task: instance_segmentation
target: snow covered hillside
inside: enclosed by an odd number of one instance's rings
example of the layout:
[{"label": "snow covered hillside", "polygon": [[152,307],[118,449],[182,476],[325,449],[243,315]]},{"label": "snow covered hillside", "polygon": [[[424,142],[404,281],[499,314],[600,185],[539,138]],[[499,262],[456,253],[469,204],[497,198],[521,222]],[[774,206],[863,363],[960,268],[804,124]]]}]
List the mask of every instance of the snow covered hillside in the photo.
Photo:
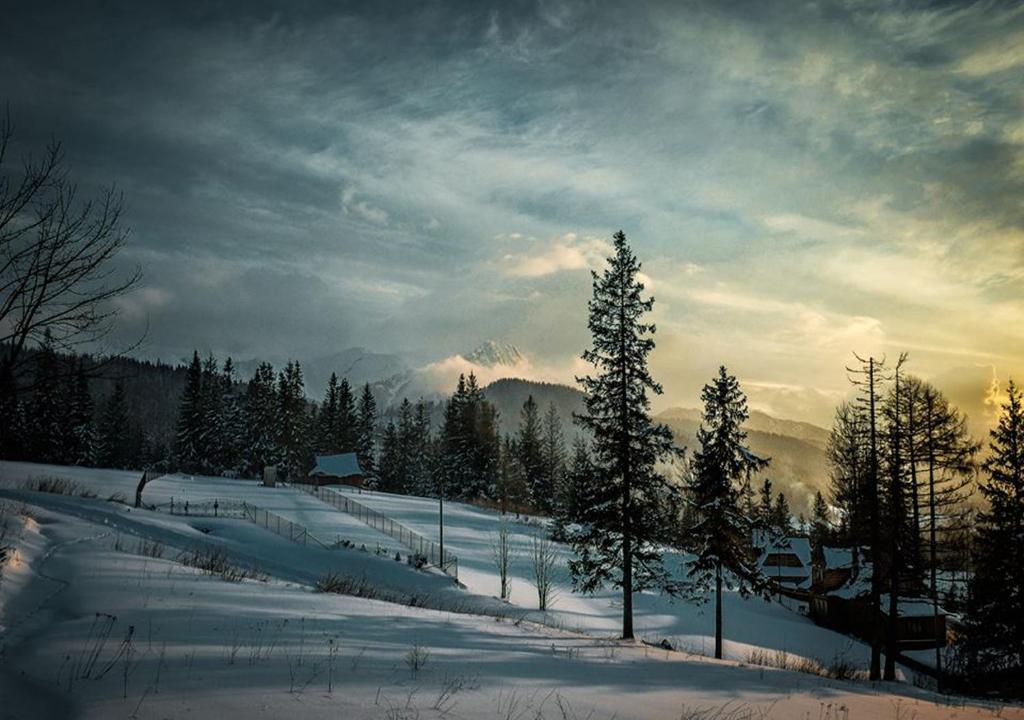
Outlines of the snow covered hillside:
[{"label": "snow covered hillside", "polygon": [[[862,663],[867,649],[779,605],[727,597],[725,620],[728,661],[712,661],[699,653],[712,644],[712,615],[694,606],[647,593],[637,597],[637,629],[648,641],[667,639],[685,653],[614,640],[620,613],[615,592],[583,597],[571,594],[563,564],[553,611],[539,614],[525,554],[536,524],[514,524],[515,562],[511,604],[496,600],[499,582],[490,551],[497,515],[468,505],[445,503],[445,543],[459,558],[461,587],[434,569],[416,570],[403,561],[408,551],[395,541],[310,496],[289,488],[262,488],[252,481],[167,476],[146,487],[145,502],[163,506],[160,511],[139,510],[105,499],[117,492],[132,498],[138,477],[135,473],[0,462],[0,504],[18,531],[0,583],[0,717],[172,718],[185,717],[478,718],[816,718],[823,719],[1024,717],[1020,709],[946,703],[909,683],[870,685],[752,664],[759,654],[802,656],[828,663],[836,653]],[[216,499],[221,509],[243,500],[303,526],[317,539],[301,545],[243,518],[170,515],[170,499],[193,508]],[[355,498],[428,537],[437,537],[437,501],[365,492]],[[196,549],[223,551],[225,562],[240,571],[231,583],[180,561]],[[43,477],[68,477],[98,497],[41,493],[22,489],[26,481]],[[359,582],[349,587],[365,597],[313,592],[315,583],[333,571]]]}]

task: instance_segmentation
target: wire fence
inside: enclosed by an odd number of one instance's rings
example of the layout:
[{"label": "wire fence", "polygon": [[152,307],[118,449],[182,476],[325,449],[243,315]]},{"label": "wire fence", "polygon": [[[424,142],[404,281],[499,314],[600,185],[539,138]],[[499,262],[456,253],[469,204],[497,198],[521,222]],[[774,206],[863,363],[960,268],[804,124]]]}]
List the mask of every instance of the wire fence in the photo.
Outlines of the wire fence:
[{"label": "wire fence", "polygon": [[313,544],[328,549],[332,548],[310,533],[306,527],[273,512],[243,501],[222,501],[218,499],[200,502],[184,501],[176,501],[172,498],[169,503],[151,506],[154,510],[162,510],[176,516],[207,517],[245,519],[291,541],[305,546]]},{"label": "wire fence", "polygon": [[171,498],[169,502],[164,504],[151,506],[153,509],[165,511],[172,515],[183,516],[206,517],[241,518],[247,517],[245,509],[246,502],[238,501],[217,499],[197,502]]},{"label": "wire fence", "polygon": [[295,483],[295,487],[314,496],[341,511],[350,514],[371,527],[393,538],[457,581],[458,577],[458,557],[446,549],[442,552],[440,545],[431,541],[394,520],[341,493],[319,486]]},{"label": "wire fence", "polygon": [[314,536],[303,526],[279,515],[270,511],[242,502],[245,517],[257,525],[269,530],[280,536],[305,546],[312,543],[327,549],[331,548]]}]

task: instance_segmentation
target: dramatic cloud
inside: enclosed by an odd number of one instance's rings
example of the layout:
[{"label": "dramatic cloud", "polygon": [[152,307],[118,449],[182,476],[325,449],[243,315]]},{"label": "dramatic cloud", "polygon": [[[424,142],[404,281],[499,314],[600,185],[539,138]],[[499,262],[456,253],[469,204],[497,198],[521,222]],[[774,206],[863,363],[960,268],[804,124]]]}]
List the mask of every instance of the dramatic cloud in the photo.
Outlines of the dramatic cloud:
[{"label": "dramatic cloud", "polygon": [[[439,4],[229,3],[193,10],[170,4],[22,4],[7,11],[0,33],[0,100],[10,103],[21,151],[41,148],[52,134],[62,139],[83,193],[115,181],[124,192],[134,235],[122,261],[145,266],[144,290],[121,303],[124,341],[149,328],[144,354],[174,359],[196,347],[239,356],[317,356],[355,345],[406,353],[419,366],[450,358],[490,337],[512,342],[529,354],[533,374],[565,378],[585,344],[589,270],[599,268],[613,232],[622,228],[632,240],[657,303],[658,344],[651,363],[667,392],[657,405],[696,405],[699,388],[723,362],[740,375],[757,406],[823,423],[847,387],[844,369],[853,351],[890,355],[909,349],[913,369],[983,408],[988,386],[962,368],[983,368],[987,378],[1024,377],[1024,124],[1024,7],[1009,3],[954,4],[839,0],[799,6],[760,2],[693,2],[613,5],[573,2]],[[954,387],[956,372],[979,380]]]}]

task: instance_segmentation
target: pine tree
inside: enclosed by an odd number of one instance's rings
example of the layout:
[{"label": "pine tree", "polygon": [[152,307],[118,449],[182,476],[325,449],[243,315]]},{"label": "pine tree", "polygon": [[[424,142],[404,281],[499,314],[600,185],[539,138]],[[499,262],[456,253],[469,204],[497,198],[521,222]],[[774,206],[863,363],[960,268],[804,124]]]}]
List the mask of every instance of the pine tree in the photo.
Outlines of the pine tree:
[{"label": "pine tree", "polygon": [[502,514],[513,510],[517,513],[528,502],[529,492],[519,461],[519,454],[515,439],[511,436],[507,435],[503,438],[499,460],[497,496]]},{"label": "pine tree", "polygon": [[241,470],[244,438],[243,416],[241,403],[235,388],[234,364],[230,357],[225,360],[221,374],[211,379],[214,389],[219,394],[214,422],[214,436],[215,460],[212,464],[215,471],[236,474]]},{"label": "pine tree", "polygon": [[304,383],[300,364],[296,361],[289,361],[278,377],[279,434],[278,443],[281,453],[281,470],[284,477],[293,480],[304,475],[311,465],[311,455],[309,440],[307,407],[304,390]]},{"label": "pine tree", "polygon": [[280,460],[278,420],[279,409],[274,370],[270,364],[264,362],[258,366],[247,387],[244,412],[245,450],[249,473],[256,477],[261,477],[265,467],[276,465]]},{"label": "pine tree", "polygon": [[558,501],[562,491],[565,469],[565,447],[559,415],[554,403],[551,403],[543,419],[541,453],[543,484],[547,489],[548,494],[545,502],[537,508],[543,512],[558,518],[561,514],[558,508]]},{"label": "pine tree", "polygon": [[785,537],[790,534],[792,527],[792,517],[790,508],[786,496],[781,491],[777,494],[775,503],[772,509],[771,518],[771,527],[778,533],[780,537]]},{"label": "pine tree", "polygon": [[536,403],[530,394],[520,411],[520,421],[516,443],[519,467],[527,486],[531,505],[538,510],[545,509],[550,497],[550,489],[545,484],[540,418]]},{"label": "pine tree", "polygon": [[[696,591],[704,593],[713,587],[715,591],[715,658],[722,658],[722,586],[731,578],[742,596],[764,591],[765,586],[755,559],[756,553],[750,542],[752,534],[749,520],[739,507],[739,485],[753,472],[767,466],[767,461],[753,455],[745,445],[746,433],[741,427],[748,417],[746,401],[737,381],[723,366],[714,380],[704,387],[702,394],[704,409],[698,436],[699,448],[695,455],[691,488],[692,500],[697,522],[692,531],[691,541],[694,558],[687,563],[688,574]],[[777,504],[771,513],[775,522],[782,508]]]},{"label": "pine tree", "polygon": [[74,374],[71,379],[71,387],[68,396],[71,400],[67,418],[68,425],[66,435],[68,447],[66,457],[68,463],[76,465],[88,465],[93,460],[97,441],[94,422],[94,408],[87,375],[85,369],[84,360],[79,359],[76,364]]},{"label": "pine tree", "polygon": [[131,429],[129,425],[127,402],[122,382],[117,382],[112,393],[104,405],[99,424],[99,466],[106,468],[126,469],[133,466]]},{"label": "pine tree", "polygon": [[375,454],[377,419],[377,407],[369,384],[364,384],[356,412],[356,450],[360,466],[366,479],[371,485],[376,481]]},{"label": "pine tree", "polygon": [[26,445],[24,434],[21,427],[22,411],[21,404],[18,399],[13,374],[4,364],[0,363],[0,458],[14,460],[19,459]]},{"label": "pine tree", "polygon": [[35,359],[35,371],[33,381],[33,391],[29,408],[30,432],[29,452],[31,457],[35,462],[52,463],[60,463],[65,460],[65,419],[68,410],[61,382],[61,361],[54,350],[51,336],[47,333]]},{"label": "pine tree", "polygon": [[339,388],[337,375],[332,371],[328,384],[324,399],[317,414],[315,435],[314,442],[317,454],[328,455],[340,453],[339,440]]},{"label": "pine tree", "polygon": [[479,395],[474,436],[475,440],[473,473],[476,481],[473,489],[474,497],[494,500],[497,496],[498,472],[500,460],[501,444],[498,432],[498,420],[496,408],[484,399],[481,391]]},{"label": "pine tree", "polygon": [[651,422],[649,393],[661,394],[662,388],[650,377],[646,359],[654,347],[654,326],[642,320],[653,307],[653,298],[643,298],[644,285],[637,278],[641,267],[620,230],[614,237],[614,252],[602,276],[592,273],[593,296],[588,305],[592,347],[583,353],[583,360],[594,366],[596,375],[577,378],[585,390],[586,411],[575,418],[593,437],[597,480],[593,500],[582,514],[580,528],[570,536],[576,557],[569,563],[575,589],[590,593],[609,583],[623,591],[622,637],[633,639],[633,593],[654,586],[671,592],[676,587],[663,566],[658,544],[678,507],[678,489],[656,470],[655,464],[677,452],[669,428]]},{"label": "pine tree", "polygon": [[494,408],[485,400],[474,375],[460,376],[456,391],[447,402],[438,445],[439,456],[435,468],[435,479],[439,492],[443,489],[446,497],[472,499],[495,496],[499,483],[498,478],[500,443],[497,432],[497,417]]},{"label": "pine tree", "polygon": [[563,482],[559,485],[556,521],[563,537],[568,525],[578,523],[581,517],[583,508],[590,504],[594,491],[593,486],[595,471],[588,444],[582,436],[577,436],[573,441],[571,458],[565,471]]},{"label": "pine tree", "polygon": [[202,365],[197,351],[195,351],[187,373],[185,387],[183,391],[178,417],[175,446],[175,458],[180,470],[187,472],[199,472],[202,467],[205,431],[205,412],[202,389]]},{"label": "pine tree", "polygon": [[812,512],[811,529],[811,543],[815,553],[820,553],[822,548],[826,546],[830,541],[831,535],[831,512],[822,494],[819,489],[815,495]]},{"label": "pine tree", "polygon": [[356,404],[351,388],[347,378],[341,378],[338,388],[338,406],[336,424],[333,433],[333,445],[336,453],[351,453],[357,451],[358,434]]},{"label": "pine tree", "polygon": [[999,673],[1010,684],[1016,674],[1017,692],[1021,690],[1019,678],[1024,671],[1024,530],[1024,406],[1021,392],[1011,380],[1008,386],[1006,399],[997,427],[990,432],[989,456],[982,465],[986,478],[979,486],[989,509],[979,515],[975,553],[975,572],[970,584],[967,606],[967,629],[968,669],[976,678],[989,673]]},{"label": "pine tree", "polygon": [[[843,403],[837,408],[826,451],[829,467],[832,502],[839,511],[838,542],[850,548],[868,545],[870,532],[870,507],[866,493],[868,469],[870,465],[868,429],[868,423],[862,408],[859,404]],[[854,552],[855,559],[860,555]]]},{"label": "pine tree", "polygon": [[383,434],[378,462],[378,490],[394,493],[406,491],[405,480],[402,476],[401,467],[401,451],[398,431],[394,422],[389,420]]},{"label": "pine tree", "polygon": [[775,516],[773,504],[773,494],[772,483],[769,478],[765,478],[760,493],[760,498],[756,514],[756,529],[768,534],[774,526]]},{"label": "pine tree", "polygon": [[397,477],[396,492],[413,493],[413,478],[419,452],[417,434],[418,430],[413,406],[406,397],[399,406],[397,429],[397,444],[396,471]]},{"label": "pine tree", "polygon": [[422,399],[417,402],[414,411],[414,431],[412,448],[409,452],[411,456],[411,465],[408,469],[408,480],[409,492],[416,495],[427,497],[436,495],[437,491],[433,478],[433,468],[434,454],[430,415],[429,408]]}]

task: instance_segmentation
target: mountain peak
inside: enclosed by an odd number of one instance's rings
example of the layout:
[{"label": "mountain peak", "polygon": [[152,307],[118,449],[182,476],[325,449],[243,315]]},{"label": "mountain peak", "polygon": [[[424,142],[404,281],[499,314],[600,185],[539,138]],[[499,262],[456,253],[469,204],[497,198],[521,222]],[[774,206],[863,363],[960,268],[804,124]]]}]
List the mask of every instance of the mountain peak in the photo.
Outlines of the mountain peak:
[{"label": "mountain peak", "polygon": [[516,347],[510,344],[493,340],[488,340],[480,345],[470,353],[464,356],[469,361],[477,365],[486,367],[501,366],[514,366],[524,361],[525,357]]}]

